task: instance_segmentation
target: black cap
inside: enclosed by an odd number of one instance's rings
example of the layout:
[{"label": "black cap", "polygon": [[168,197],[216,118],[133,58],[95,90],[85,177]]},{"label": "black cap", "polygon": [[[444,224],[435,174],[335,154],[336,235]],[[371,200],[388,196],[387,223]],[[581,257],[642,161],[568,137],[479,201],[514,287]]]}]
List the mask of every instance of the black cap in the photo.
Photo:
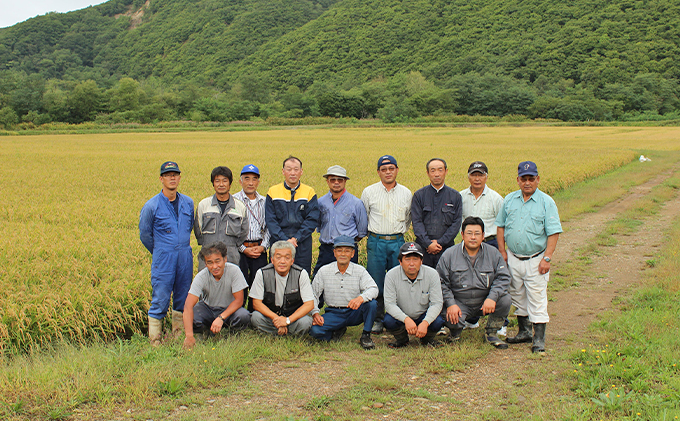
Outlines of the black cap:
[{"label": "black cap", "polygon": [[422,247],[418,244],[414,242],[407,242],[401,246],[399,252],[400,250],[400,255],[404,256],[410,254],[417,254],[423,258],[424,254]]},{"label": "black cap", "polygon": [[484,174],[488,174],[488,169],[484,162],[478,161],[476,161],[471,164],[470,165],[468,169],[468,175],[470,175],[475,172],[480,172]]}]

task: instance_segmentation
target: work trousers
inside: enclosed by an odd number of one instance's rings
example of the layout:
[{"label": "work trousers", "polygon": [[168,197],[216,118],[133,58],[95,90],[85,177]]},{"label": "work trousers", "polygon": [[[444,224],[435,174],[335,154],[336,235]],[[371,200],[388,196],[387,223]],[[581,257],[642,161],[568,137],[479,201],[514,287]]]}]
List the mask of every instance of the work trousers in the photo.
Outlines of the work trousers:
[{"label": "work trousers", "polygon": [[[210,307],[204,301],[199,301],[194,307],[193,327],[194,333],[210,332],[210,328],[219,315],[226,310],[226,307]],[[223,325],[223,329],[240,330],[249,326],[251,317],[249,312],[242,307],[238,309],[225,320]]]},{"label": "work trousers", "polygon": [[362,304],[358,309],[327,307],[323,316],[324,322],[323,326],[312,325],[310,335],[314,338],[327,341],[331,340],[333,332],[348,326],[356,326],[363,323],[364,327],[363,330],[370,333],[377,311],[377,303],[375,299]]},{"label": "work trousers", "polygon": [[379,295],[377,299],[378,306],[376,320],[382,321],[385,315],[383,294],[384,288],[384,281],[386,272],[394,267],[399,265],[399,249],[404,243],[403,235],[398,235],[398,239],[392,240],[381,239],[370,233],[367,240],[367,270],[377,285],[379,290]]},{"label": "work trousers", "polygon": [[[240,258],[239,266],[249,287],[244,290],[244,297],[248,297],[249,289],[252,285],[256,272],[260,269],[268,264],[267,253],[267,249],[257,258],[251,258],[241,253]],[[252,299],[248,298],[247,303],[244,298],[244,306],[251,312],[253,311]]]},{"label": "work trousers", "polygon": [[547,307],[548,302],[547,291],[547,287],[549,279],[549,272],[540,275],[538,268],[540,263],[543,260],[544,252],[528,260],[520,260],[510,252],[508,252],[508,265],[512,278],[509,290],[512,299],[512,303],[516,308],[515,315],[520,316],[528,316],[531,323],[549,323],[549,318]]},{"label": "work trousers", "polygon": [[150,308],[148,312],[148,316],[156,319],[163,319],[166,315],[169,307],[171,296],[173,301],[172,308],[176,311],[183,312],[185,301],[192,282],[193,272],[193,255],[190,247],[185,248],[169,250],[158,249],[154,250],[151,271],[152,296]]},{"label": "work trousers", "polygon": [[[456,330],[464,328],[464,322],[473,319],[476,323],[483,314],[481,308],[485,300],[485,298],[479,301],[465,302],[465,303],[455,299],[455,304],[458,305],[461,311],[461,315],[457,324],[453,324],[446,320],[446,312],[447,308],[445,305],[442,311],[442,316],[444,320],[444,323],[449,329]],[[495,311],[489,315],[501,319],[501,327],[504,320],[508,316],[512,302],[510,295],[506,293],[500,297],[496,303]]]},{"label": "work trousers", "polygon": [[[255,329],[271,335],[278,335],[278,328],[274,327],[273,321],[258,311],[254,311],[251,316],[251,324]],[[301,318],[292,322],[288,327],[288,335],[302,335],[308,333],[312,325],[312,316],[306,315]]]},{"label": "work trousers", "polygon": [[[385,328],[389,331],[394,331],[400,329],[405,326],[405,323],[398,320],[393,317],[388,313],[384,316],[384,324]],[[428,327],[428,332],[438,332],[442,327],[444,323],[443,319],[440,314]],[[424,320],[427,313],[427,310],[415,319],[413,319],[417,326]]]}]

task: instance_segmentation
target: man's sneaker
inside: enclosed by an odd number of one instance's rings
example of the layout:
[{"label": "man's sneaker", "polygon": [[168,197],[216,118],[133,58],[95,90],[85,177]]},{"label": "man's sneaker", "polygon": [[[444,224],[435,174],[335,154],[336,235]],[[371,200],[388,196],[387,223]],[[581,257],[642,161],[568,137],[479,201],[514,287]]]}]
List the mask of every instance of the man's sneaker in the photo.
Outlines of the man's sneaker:
[{"label": "man's sneaker", "polygon": [[504,326],[502,328],[497,331],[497,335],[500,336],[507,336],[507,328],[508,327]]},{"label": "man's sneaker", "polygon": [[345,334],[347,330],[347,328],[345,327],[343,327],[337,330],[332,333],[331,341],[339,341]]},{"label": "man's sneaker", "polygon": [[375,345],[370,335],[365,333],[361,335],[360,339],[360,343],[363,349],[367,350],[375,348]]},{"label": "man's sneaker", "polygon": [[384,322],[378,321],[374,321],[371,332],[377,334],[378,334],[382,333],[384,328],[383,323]]},{"label": "man's sneaker", "polygon": [[445,336],[449,334],[449,329],[445,326],[443,326],[437,334],[437,336]]},{"label": "man's sneaker", "polygon": [[479,322],[477,321],[476,323],[472,324],[465,321],[464,324],[464,328],[462,329],[475,329],[479,327]]}]

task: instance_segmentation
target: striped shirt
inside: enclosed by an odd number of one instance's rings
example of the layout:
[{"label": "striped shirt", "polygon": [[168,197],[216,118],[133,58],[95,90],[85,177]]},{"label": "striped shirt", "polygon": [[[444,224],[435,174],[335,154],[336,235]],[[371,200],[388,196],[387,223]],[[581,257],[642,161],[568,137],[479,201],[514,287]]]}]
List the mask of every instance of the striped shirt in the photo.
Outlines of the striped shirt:
[{"label": "striped shirt", "polygon": [[[270,235],[265,222],[265,197],[256,192],[255,191],[256,197],[254,205],[242,189],[241,191],[233,195],[236,198],[240,200],[244,203],[247,209],[247,214],[249,222],[249,233],[246,240],[250,242],[255,241],[262,240],[262,245],[266,250],[269,246],[269,241]],[[242,252],[246,249],[245,245],[238,248]]]},{"label": "striped shirt", "polygon": [[411,223],[410,211],[412,196],[411,191],[403,185],[397,184],[389,192],[381,181],[365,188],[362,194],[361,199],[365,206],[368,217],[368,230],[373,233],[383,235],[402,234],[408,231]]},{"label": "striped shirt", "polygon": [[470,216],[481,218],[484,223],[485,238],[497,234],[496,217],[500,213],[503,202],[502,196],[487,186],[486,185],[483,191],[479,198],[475,198],[474,193],[468,188],[460,192],[461,194],[463,206],[462,215],[463,220]]},{"label": "striped shirt", "polygon": [[347,307],[350,301],[360,296],[367,302],[377,298],[379,291],[377,285],[364,267],[351,262],[350,263],[344,274],[340,272],[336,261],[322,267],[314,277],[312,284],[315,297],[315,307],[311,314],[319,313],[318,304],[319,297],[323,294],[325,303],[330,307]]}]

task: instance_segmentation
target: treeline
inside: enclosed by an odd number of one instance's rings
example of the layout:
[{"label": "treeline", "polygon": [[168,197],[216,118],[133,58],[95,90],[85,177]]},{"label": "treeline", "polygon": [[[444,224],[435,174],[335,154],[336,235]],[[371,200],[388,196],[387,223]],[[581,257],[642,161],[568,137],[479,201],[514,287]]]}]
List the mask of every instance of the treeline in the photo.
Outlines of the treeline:
[{"label": "treeline", "polygon": [[280,91],[272,90],[266,80],[246,76],[225,91],[189,83],[179,86],[167,86],[159,79],[153,77],[140,81],[125,77],[109,86],[99,84],[93,80],[80,81],[44,80],[40,74],[6,71],[0,73],[0,128],[12,129],[23,123],[25,128],[52,122],[80,123],[93,122],[104,124],[137,122],[146,123],[181,120],[222,122],[274,117],[294,118],[322,116],[334,117],[377,118],[387,122],[407,122],[422,116],[466,115],[473,116],[523,116],[534,119],[554,119],[566,121],[614,121],[680,119],[680,103],[677,84],[656,74],[639,74],[628,84],[607,84],[598,90],[563,79],[552,81],[542,76],[532,84],[506,76],[471,73],[453,77],[445,83],[430,81],[418,72],[402,73],[389,78],[378,78],[348,89],[317,81],[304,90],[292,85]]}]

